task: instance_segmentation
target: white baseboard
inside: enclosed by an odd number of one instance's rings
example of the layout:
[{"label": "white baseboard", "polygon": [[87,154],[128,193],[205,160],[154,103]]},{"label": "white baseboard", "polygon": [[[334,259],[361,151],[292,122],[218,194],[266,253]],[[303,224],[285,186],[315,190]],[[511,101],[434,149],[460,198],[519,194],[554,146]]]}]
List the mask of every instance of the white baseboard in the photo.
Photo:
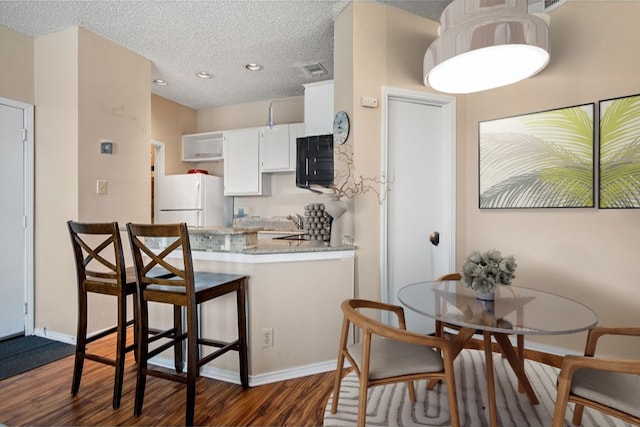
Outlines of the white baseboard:
[{"label": "white baseboard", "polygon": [[[249,387],[257,386],[321,373],[328,372],[335,370],[337,360],[333,360],[304,366],[276,371],[270,372],[263,374],[249,376]],[[236,384],[240,384],[239,376],[237,371],[231,371],[209,366],[203,366],[200,371],[200,376],[208,378]],[[156,357],[149,361],[149,363],[169,369],[174,369],[173,359]]]},{"label": "white baseboard", "polygon": [[74,345],[76,344],[76,339],[75,335],[70,335],[61,333],[54,331],[48,330],[45,328],[34,328],[34,335],[50,339],[61,342]]}]

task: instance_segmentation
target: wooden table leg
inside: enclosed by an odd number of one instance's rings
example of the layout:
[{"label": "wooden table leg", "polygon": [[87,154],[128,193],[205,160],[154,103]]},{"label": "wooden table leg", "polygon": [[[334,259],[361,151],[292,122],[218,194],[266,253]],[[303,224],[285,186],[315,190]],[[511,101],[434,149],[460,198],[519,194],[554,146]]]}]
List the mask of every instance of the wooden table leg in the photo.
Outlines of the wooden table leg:
[{"label": "wooden table leg", "polygon": [[493,365],[493,351],[492,346],[491,333],[487,331],[483,331],[484,341],[484,348],[485,356],[486,374],[488,397],[487,395],[490,418],[490,426],[495,427],[498,425],[497,414],[497,410],[495,392],[494,370]]},{"label": "wooden table leg", "polygon": [[524,368],[524,359],[519,360],[512,346],[511,342],[506,334],[494,333],[494,337],[499,345],[517,377],[525,392],[528,396],[532,404],[538,404],[539,402],[537,397],[526,375]]},{"label": "wooden table leg", "polygon": [[[452,358],[455,359],[475,333],[476,333],[476,329],[465,328],[461,328],[455,336],[452,342],[453,346],[452,354]],[[428,382],[427,387],[428,390],[431,390],[441,381],[433,379]]]},{"label": "wooden table leg", "polygon": [[[524,335],[517,334],[519,335],[516,336],[517,342],[517,348],[518,352],[517,355],[522,369],[524,370]],[[522,394],[525,390],[522,381],[518,380],[518,391]]]}]

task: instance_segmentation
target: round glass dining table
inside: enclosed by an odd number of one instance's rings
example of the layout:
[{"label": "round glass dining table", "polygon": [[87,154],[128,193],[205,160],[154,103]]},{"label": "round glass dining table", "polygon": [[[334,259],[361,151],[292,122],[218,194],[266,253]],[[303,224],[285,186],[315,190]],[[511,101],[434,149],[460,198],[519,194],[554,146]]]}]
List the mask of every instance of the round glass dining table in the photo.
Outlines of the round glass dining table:
[{"label": "round glass dining table", "polygon": [[446,325],[452,325],[459,330],[453,338],[453,355],[459,354],[474,334],[483,334],[490,419],[490,425],[498,426],[492,356],[493,350],[492,339],[496,341],[504,356],[508,361],[517,377],[522,390],[526,393],[533,404],[537,404],[538,400],[525,372],[522,345],[517,355],[508,336],[517,335],[520,341],[524,335],[552,335],[578,333],[597,325],[598,318],[590,308],[574,300],[551,293],[524,287],[499,285],[495,290],[495,297],[493,301],[486,301],[477,298],[475,292],[460,281],[426,281],[407,285],[399,290],[398,298],[401,303],[411,310],[434,319]]}]

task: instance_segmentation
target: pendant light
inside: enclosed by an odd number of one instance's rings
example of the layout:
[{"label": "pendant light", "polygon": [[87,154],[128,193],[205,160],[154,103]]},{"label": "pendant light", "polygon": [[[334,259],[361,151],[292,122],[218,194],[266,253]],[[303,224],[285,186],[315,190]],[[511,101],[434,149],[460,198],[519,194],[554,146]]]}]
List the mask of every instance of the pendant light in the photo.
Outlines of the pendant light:
[{"label": "pendant light", "polygon": [[542,17],[527,13],[527,0],[454,0],[442,13],[439,37],[430,45],[425,54],[423,66],[424,84],[442,92],[457,94],[471,93],[508,85],[533,76],[542,70],[549,62],[549,38],[548,23]]}]

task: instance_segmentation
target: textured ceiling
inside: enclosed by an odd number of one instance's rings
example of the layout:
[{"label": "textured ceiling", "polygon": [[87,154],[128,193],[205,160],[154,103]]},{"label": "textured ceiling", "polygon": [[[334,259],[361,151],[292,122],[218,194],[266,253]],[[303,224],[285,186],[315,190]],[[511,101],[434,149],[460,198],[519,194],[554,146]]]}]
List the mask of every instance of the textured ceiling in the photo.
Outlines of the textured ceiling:
[{"label": "textured ceiling", "polygon": [[[311,0],[283,1],[276,0],[138,1],[0,1],[0,24],[27,35],[37,37],[77,25],[131,50],[150,60],[152,64],[151,80],[159,78],[168,81],[168,86],[160,87],[150,84],[153,93],[195,109],[200,109],[263,100],[269,100],[304,94],[302,84],[333,78],[333,25],[335,19],[350,1]],[[389,0],[381,2],[437,21],[450,0],[419,0],[403,1]],[[329,71],[328,75],[315,79],[300,67],[319,62]],[[249,72],[243,66],[250,62],[262,64],[265,68],[259,72]],[[211,80],[201,80],[194,75],[200,71],[207,71],[215,76]]]}]

